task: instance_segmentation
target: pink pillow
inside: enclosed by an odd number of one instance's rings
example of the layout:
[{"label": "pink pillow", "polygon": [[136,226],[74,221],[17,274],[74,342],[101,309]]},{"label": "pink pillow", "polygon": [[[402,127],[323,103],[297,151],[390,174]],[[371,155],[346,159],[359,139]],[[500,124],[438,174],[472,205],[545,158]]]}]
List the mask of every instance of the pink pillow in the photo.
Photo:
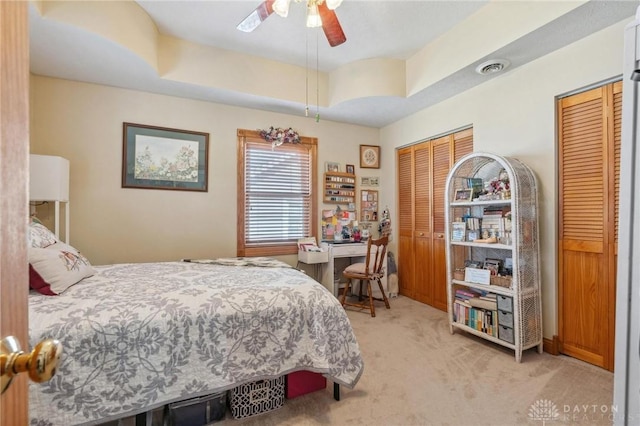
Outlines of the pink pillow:
[{"label": "pink pillow", "polygon": [[52,291],[48,283],[46,283],[40,275],[34,269],[30,263],[29,266],[29,284],[30,288],[44,295],[51,296],[58,295]]},{"label": "pink pillow", "polygon": [[55,294],[60,294],[73,285],[85,278],[93,275],[95,272],[93,268],[86,257],[73,247],[62,242],[58,242],[43,248],[31,247],[28,251],[29,263],[35,271],[49,287],[50,291]]}]

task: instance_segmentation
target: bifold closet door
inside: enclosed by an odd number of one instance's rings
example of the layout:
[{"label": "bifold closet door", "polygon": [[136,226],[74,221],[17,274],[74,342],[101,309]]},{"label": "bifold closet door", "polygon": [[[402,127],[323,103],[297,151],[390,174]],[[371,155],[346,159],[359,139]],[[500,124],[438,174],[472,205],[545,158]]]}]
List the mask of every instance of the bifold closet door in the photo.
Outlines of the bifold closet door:
[{"label": "bifold closet door", "polygon": [[433,172],[432,195],[433,214],[432,217],[432,240],[431,244],[432,248],[432,282],[431,289],[432,301],[431,305],[446,312],[447,310],[447,289],[446,282],[447,278],[446,263],[446,245],[445,237],[446,233],[445,206],[445,189],[447,176],[453,164],[452,159],[452,152],[454,148],[454,144],[451,135],[433,141]]},{"label": "bifold closet door", "polygon": [[609,370],[613,369],[614,324],[615,308],[615,279],[619,169],[621,84],[614,83],[558,100],[559,146],[559,335],[561,352]]},{"label": "bifold closet door", "polygon": [[415,282],[413,278],[414,272],[413,239],[413,185],[413,150],[411,146],[397,151],[398,189],[398,257],[397,267],[398,269],[398,275],[399,293],[412,299],[416,299],[416,293]]},{"label": "bifold closet door", "polygon": [[447,307],[446,280],[444,195],[447,176],[454,162],[463,156],[473,151],[473,130],[470,128],[397,150],[399,219],[398,272],[400,293],[416,300],[446,311]]}]

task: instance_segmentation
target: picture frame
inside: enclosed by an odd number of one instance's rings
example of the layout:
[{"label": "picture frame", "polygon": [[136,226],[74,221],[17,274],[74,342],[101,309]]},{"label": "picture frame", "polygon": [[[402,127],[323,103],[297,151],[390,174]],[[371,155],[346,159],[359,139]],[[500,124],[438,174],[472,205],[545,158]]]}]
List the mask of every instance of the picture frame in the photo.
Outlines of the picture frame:
[{"label": "picture frame", "polygon": [[208,159],[209,133],[123,122],[122,188],[159,189],[208,192]]},{"label": "picture frame", "polygon": [[360,145],[360,168],[373,168],[377,169],[380,168],[380,146],[372,145]]},{"label": "picture frame", "polygon": [[464,202],[471,201],[473,196],[473,189],[469,188],[466,188],[462,189],[457,189],[455,190],[454,201],[457,202]]},{"label": "picture frame", "polygon": [[452,222],[451,225],[452,225],[451,234],[451,241],[456,242],[461,242],[465,241],[466,227],[466,222]]},{"label": "picture frame", "polygon": [[351,164],[347,164],[346,167],[346,173],[351,174],[355,174],[355,166]]},{"label": "picture frame", "polygon": [[325,162],[325,171],[328,172],[340,172],[340,163],[334,162]]},{"label": "picture frame", "polygon": [[493,259],[487,258],[485,260],[483,269],[489,270],[492,276],[497,276],[501,269],[501,267],[502,261],[498,259]]}]

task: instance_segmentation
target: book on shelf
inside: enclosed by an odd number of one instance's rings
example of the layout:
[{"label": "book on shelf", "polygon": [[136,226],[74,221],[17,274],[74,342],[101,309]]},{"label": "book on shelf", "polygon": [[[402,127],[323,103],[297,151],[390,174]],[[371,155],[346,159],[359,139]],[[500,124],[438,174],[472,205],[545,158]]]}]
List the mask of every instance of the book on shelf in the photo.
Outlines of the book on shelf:
[{"label": "book on shelf", "polygon": [[465,299],[473,298],[482,296],[482,293],[478,292],[473,289],[469,288],[469,289],[458,288],[455,292],[456,297],[460,296],[460,298]]},{"label": "book on shelf", "polygon": [[480,308],[490,310],[497,310],[497,301],[491,301],[485,300],[478,298],[472,298],[468,300],[468,302],[472,307]]},{"label": "book on shelf", "polygon": [[486,293],[488,294],[479,297],[480,299],[490,301],[496,301],[497,299],[497,295],[494,293]]},{"label": "book on shelf", "polygon": [[464,218],[467,228],[472,231],[476,231],[480,230],[480,220],[482,219],[475,217],[469,216]]}]

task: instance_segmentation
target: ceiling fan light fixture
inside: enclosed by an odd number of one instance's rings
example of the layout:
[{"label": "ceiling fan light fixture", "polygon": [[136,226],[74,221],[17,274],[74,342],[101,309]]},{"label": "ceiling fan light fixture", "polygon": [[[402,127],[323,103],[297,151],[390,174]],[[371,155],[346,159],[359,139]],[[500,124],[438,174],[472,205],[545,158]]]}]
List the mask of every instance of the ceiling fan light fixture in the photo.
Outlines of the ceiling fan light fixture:
[{"label": "ceiling fan light fixture", "polygon": [[340,6],[343,0],[325,0],[326,6],[327,4],[328,9],[333,10]]},{"label": "ceiling fan light fixture", "polygon": [[284,18],[286,18],[288,15],[290,0],[275,0],[272,5],[272,9],[275,13]]},{"label": "ceiling fan light fixture", "polygon": [[319,12],[317,3],[314,1],[309,1],[307,5],[307,17],[306,26],[310,28],[316,28],[322,26],[322,21]]},{"label": "ceiling fan light fixture", "polygon": [[482,63],[475,68],[476,72],[482,75],[486,75],[495,74],[501,72],[507,68],[510,64],[509,60],[501,59],[491,59]]}]

